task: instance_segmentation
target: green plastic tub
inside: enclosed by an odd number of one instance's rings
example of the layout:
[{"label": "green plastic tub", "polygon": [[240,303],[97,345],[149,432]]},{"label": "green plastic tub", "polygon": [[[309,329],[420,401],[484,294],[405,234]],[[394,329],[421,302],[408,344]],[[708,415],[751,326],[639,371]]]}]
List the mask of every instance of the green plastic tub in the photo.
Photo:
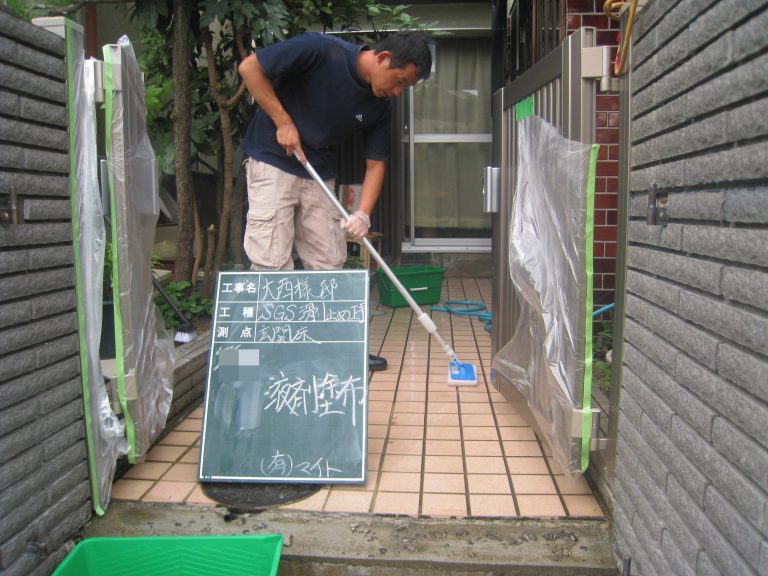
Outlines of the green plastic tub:
[{"label": "green plastic tub", "polygon": [[[427,265],[392,267],[391,270],[413,298],[417,304],[436,304],[440,299],[444,273],[444,269],[440,267]],[[408,302],[397,289],[381,268],[376,270],[377,285],[381,304],[394,308],[408,306]]]},{"label": "green plastic tub", "polygon": [[85,539],[76,545],[54,572],[53,576],[218,576],[273,576],[277,574],[283,539],[282,534],[270,535],[204,536],[109,537]]}]

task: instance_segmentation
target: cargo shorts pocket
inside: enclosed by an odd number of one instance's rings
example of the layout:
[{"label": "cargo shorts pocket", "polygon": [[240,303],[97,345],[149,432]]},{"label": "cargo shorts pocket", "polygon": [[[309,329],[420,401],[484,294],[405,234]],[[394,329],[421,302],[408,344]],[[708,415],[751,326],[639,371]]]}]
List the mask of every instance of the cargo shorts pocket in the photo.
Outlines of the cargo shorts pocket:
[{"label": "cargo shorts pocket", "polygon": [[244,247],[251,263],[257,268],[266,268],[271,269],[280,268],[286,258],[290,258],[291,242],[286,237],[286,233],[280,227],[277,208],[252,208],[248,210]]}]

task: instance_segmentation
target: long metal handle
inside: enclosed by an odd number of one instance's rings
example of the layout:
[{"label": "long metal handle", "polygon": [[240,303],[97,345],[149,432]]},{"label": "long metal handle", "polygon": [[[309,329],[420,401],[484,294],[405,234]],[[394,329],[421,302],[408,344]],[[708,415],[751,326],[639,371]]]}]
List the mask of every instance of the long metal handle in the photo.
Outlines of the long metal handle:
[{"label": "long metal handle", "polygon": [[[453,360],[458,361],[456,354],[439,334],[433,321],[420,307],[367,238],[363,237],[362,242],[387,276],[417,315],[418,319],[428,332],[434,336],[448,356]],[[315,170],[308,160],[302,163],[308,172],[345,219],[349,220],[350,216],[334,194]],[[301,162],[298,152],[294,150],[294,156]]]}]

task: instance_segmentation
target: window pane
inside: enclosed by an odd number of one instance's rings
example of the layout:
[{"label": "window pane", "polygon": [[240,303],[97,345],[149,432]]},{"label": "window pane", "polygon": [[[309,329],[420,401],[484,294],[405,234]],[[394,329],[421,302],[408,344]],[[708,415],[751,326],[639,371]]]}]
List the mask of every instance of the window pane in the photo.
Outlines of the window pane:
[{"label": "window pane", "polygon": [[491,117],[490,38],[452,38],[436,40],[435,70],[428,80],[417,84],[415,88],[415,125],[416,133],[462,134],[491,132]]},{"label": "window pane", "polygon": [[490,215],[482,212],[482,180],[483,168],[489,161],[491,150],[491,143],[424,143],[415,145],[415,206],[417,238],[476,238],[490,236]]}]

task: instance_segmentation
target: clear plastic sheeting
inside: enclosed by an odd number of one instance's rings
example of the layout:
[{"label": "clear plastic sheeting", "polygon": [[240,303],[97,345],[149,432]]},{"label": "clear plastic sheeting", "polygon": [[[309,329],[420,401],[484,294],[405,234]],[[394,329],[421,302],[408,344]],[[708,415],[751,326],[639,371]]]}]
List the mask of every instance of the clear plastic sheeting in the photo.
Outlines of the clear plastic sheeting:
[{"label": "clear plastic sheeting", "polygon": [[591,389],[592,230],[593,226],[594,171],[597,145],[586,145],[563,138],[554,126],[535,116],[530,116],[518,122],[518,163],[516,189],[510,221],[509,266],[517,303],[516,326],[511,339],[494,357],[492,367],[513,384],[526,399],[540,431],[546,438],[559,465],[571,475],[578,475],[587,468],[591,427],[590,399]]},{"label": "clear plastic sheeting", "polygon": [[87,442],[93,508],[97,514],[103,514],[107,509],[118,456],[127,453],[128,446],[124,436],[124,426],[112,410],[101,368],[99,353],[103,308],[102,282],[105,246],[105,230],[98,175],[94,61],[84,59],[84,38],[81,30],[67,25],[66,39],[68,47],[68,82],[70,86],[70,136],[73,143],[71,181],[73,196],[73,225],[75,229],[75,255],[78,274],[77,285],[81,346],[83,395],[85,411]]},{"label": "clear plastic sheeting", "polygon": [[106,119],[107,127],[107,155],[109,171],[115,312],[117,384],[120,402],[125,414],[130,463],[141,461],[164,428],[172,397],[173,359],[173,343],[171,335],[165,330],[161,316],[153,300],[151,257],[156,224],[159,214],[159,203],[155,156],[146,131],[145,90],[141,72],[131,42],[124,36],[116,44],[104,46]]}]

